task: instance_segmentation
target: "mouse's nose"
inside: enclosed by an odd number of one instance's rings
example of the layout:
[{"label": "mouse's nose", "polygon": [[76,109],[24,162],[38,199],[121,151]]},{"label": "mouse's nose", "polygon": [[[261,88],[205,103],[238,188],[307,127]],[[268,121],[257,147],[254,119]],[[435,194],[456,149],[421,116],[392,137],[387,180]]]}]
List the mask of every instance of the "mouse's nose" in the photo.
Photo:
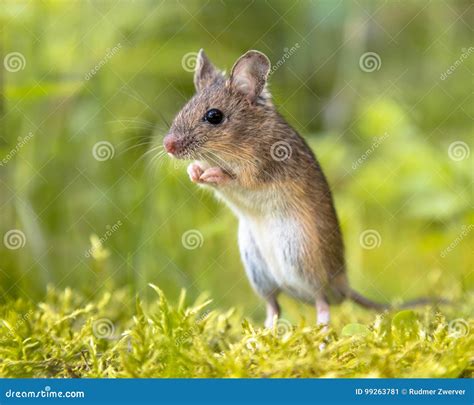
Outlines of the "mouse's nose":
[{"label": "mouse's nose", "polygon": [[177,138],[173,135],[171,134],[169,134],[164,138],[163,143],[164,147],[167,153],[173,154],[176,153],[176,152],[178,148],[177,142]]}]

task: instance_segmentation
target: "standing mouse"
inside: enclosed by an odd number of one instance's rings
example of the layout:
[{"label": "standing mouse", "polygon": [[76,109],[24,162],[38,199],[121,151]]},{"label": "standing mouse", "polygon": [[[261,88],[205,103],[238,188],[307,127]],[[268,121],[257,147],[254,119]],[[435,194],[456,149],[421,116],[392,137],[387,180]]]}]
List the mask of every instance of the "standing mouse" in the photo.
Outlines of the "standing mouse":
[{"label": "standing mouse", "polygon": [[329,305],[349,299],[365,307],[381,310],[390,306],[370,301],[350,288],[346,274],[343,241],[329,185],[315,156],[305,141],[284,119],[276,110],[266,85],[270,68],[270,61],[263,53],[253,50],[247,52],[236,61],[228,78],[213,66],[202,49],[198,54],[194,79],[196,94],[175,117],[168,135],[164,139],[164,149],[174,158],[195,160],[187,169],[191,181],[212,188],[220,199],[224,200],[239,219],[238,239],[241,256],[248,277],[253,288],[267,303],[266,327],[271,327],[281,312],[276,296],[283,292],[299,300],[315,305],[318,324],[329,324]]}]

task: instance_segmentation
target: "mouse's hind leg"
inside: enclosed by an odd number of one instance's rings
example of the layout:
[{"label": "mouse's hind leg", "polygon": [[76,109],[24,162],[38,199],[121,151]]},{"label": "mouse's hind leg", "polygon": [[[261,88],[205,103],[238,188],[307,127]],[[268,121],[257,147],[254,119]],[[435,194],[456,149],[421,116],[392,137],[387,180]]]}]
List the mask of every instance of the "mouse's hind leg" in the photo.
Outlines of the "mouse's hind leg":
[{"label": "mouse's hind leg", "polygon": [[329,304],[324,294],[318,292],[316,296],[315,303],[316,312],[317,316],[317,323],[318,325],[322,325],[326,329],[329,324],[330,318],[330,309]]},{"label": "mouse's hind leg", "polygon": [[275,325],[275,320],[277,320],[280,315],[280,307],[278,303],[277,298],[274,294],[273,296],[269,297],[267,297],[266,316],[265,322],[264,324],[266,328],[271,328]]},{"label": "mouse's hind leg", "polygon": [[[330,309],[329,304],[326,298],[322,293],[318,292],[316,296],[315,303],[316,312],[317,316],[317,324],[322,326],[322,330],[327,333],[330,319]],[[325,349],[326,345],[324,342],[319,345],[319,348],[321,351]]]},{"label": "mouse's hind leg", "polygon": [[279,292],[279,288],[268,268],[267,264],[264,259],[256,244],[249,227],[242,219],[239,224],[239,245],[242,261],[244,265],[247,276],[253,289],[265,300],[267,304],[266,308],[267,312],[265,323],[265,327],[273,327],[275,319],[279,317],[280,313],[280,307],[278,303],[277,298]]}]

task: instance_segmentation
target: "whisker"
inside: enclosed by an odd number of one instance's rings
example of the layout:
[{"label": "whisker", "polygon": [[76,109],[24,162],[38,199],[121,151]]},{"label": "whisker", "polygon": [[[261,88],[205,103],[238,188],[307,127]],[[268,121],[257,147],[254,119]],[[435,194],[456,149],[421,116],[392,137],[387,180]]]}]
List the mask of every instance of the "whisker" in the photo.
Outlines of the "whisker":
[{"label": "whisker", "polygon": [[[219,149],[218,153],[224,155],[222,156],[227,156],[233,159],[230,159],[236,161],[236,155],[235,150],[231,151],[223,150]],[[256,163],[252,160],[249,160],[245,159],[244,162],[248,162],[249,163],[256,167]],[[224,161],[219,155],[214,152],[210,151],[207,150],[207,152],[213,153],[214,155]],[[240,161],[242,161],[242,159],[237,159]]]},{"label": "whisker", "polygon": [[[241,157],[246,157],[243,159],[239,159],[242,165],[243,166],[247,165],[252,167],[257,170],[259,170],[266,174],[271,178],[275,177],[256,162],[254,157],[250,155],[238,147],[236,147],[232,152],[226,148],[220,148],[218,152],[221,155],[230,157],[234,162],[236,159],[236,152],[244,152]],[[228,164],[219,155],[212,151],[202,148],[205,150],[201,153],[206,153],[211,154],[220,161],[225,162],[225,165],[223,166],[224,170]],[[213,163],[216,163],[215,159]]]},{"label": "whisker", "polygon": [[169,129],[170,125],[169,123],[164,116],[161,111],[157,110],[157,111],[161,118]]},{"label": "whisker", "polygon": [[160,163],[161,158],[165,155],[165,151],[161,151],[155,155],[149,160],[148,167],[149,170],[154,169],[155,169],[155,174],[158,167],[158,163]]},{"label": "whisker", "polygon": [[148,158],[148,156],[150,153],[154,153],[158,151],[160,151],[157,153],[166,152],[162,149],[161,145],[160,147],[157,147],[153,148],[142,154],[142,156],[138,158],[141,159]]},{"label": "whisker", "polygon": [[223,166],[224,169],[228,169],[229,164],[222,158],[213,152],[208,150],[207,153],[210,155],[207,157],[214,157],[212,158],[217,159],[218,162],[221,162],[217,165],[222,166]]},{"label": "whisker", "polygon": [[155,113],[153,109],[144,101],[135,95],[130,92],[125,91],[124,87],[123,87],[119,90],[122,92],[128,95],[135,100],[139,102],[146,107],[151,111],[154,113]]},{"label": "whisker", "polygon": [[128,124],[128,123],[145,125],[151,128],[154,128],[155,124],[151,122],[145,120],[139,119],[135,119],[129,118],[131,119],[126,119],[114,120],[106,121],[106,123],[113,123],[111,124],[118,123],[122,124],[124,123]]},{"label": "whisker", "polygon": [[164,147],[165,146],[157,144],[159,145],[156,145],[152,148],[143,154],[147,154],[149,153],[157,150],[160,149],[164,150]]},{"label": "whisker", "polygon": [[134,122],[152,125],[154,125],[154,122],[149,121],[145,119],[138,117],[124,117],[119,119],[113,120],[108,121],[111,122]]},{"label": "whisker", "polygon": [[153,143],[153,140],[148,140],[143,142],[135,144],[134,144],[123,150],[122,152],[125,152],[129,150],[137,147],[149,145]]}]

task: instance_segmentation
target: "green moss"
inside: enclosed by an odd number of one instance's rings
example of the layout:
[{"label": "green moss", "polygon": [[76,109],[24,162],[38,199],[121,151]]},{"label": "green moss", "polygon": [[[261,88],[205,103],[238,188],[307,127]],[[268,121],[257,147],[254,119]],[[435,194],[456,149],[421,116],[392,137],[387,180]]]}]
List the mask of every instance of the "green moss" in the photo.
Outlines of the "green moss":
[{"label": "green moss", "polygon": [[[44,302],[36,306],[21,300],[4,305],[1,309],[2,326],[0,330],[0,376],[5,377],[450,377],[473,377],[472,361],[474,354],[473,321],[466,316],[451,319],[429,307],[421,311],[405,311],[380,315],[367,314],[367,324],[347,324],[341,329],[324,331],[320,327],[305,324],[304,319],[296,326],[283,319],[271,330],[254,325],[235,310],[224,311],[210,310],[210,301],[203,296],[189,306],[185,304],[185,295],[183,291],[176,305],[172,305],[156,286],[157,299],[145,309],[139,299],[135,303],[122,291],[106,294],[92,303],[68,289],[62,292],[50,290]],[[128,299],[130,311],[119,310]]]}]

